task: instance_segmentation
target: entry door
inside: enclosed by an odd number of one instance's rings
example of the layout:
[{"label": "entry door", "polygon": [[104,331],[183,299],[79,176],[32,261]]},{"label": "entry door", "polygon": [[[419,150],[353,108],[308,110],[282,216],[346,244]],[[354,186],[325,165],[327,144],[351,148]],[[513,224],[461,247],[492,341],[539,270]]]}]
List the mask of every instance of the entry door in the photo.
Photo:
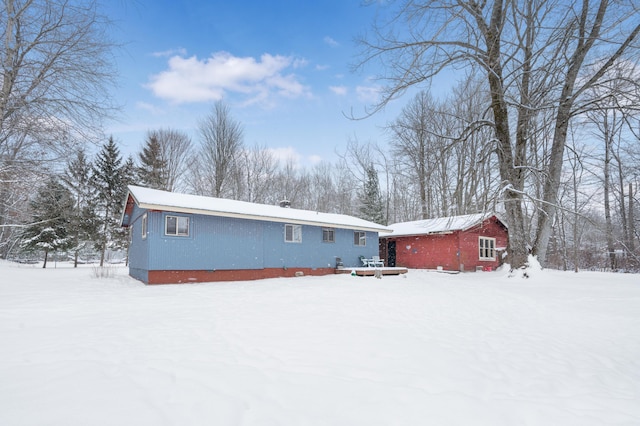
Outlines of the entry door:
[{"label": "entry door", "polygon": [[388,241],[387,248],[387,265],[390,267],[395,267],[396,265],[396,241]]}]

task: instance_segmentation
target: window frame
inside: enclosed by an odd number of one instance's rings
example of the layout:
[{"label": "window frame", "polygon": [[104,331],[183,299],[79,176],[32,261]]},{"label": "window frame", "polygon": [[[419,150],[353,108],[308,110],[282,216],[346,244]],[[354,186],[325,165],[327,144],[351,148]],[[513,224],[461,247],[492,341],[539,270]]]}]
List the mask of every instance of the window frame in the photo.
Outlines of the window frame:
[{"label": "window frame", "polygon": [[[284,239],[285,243],[302,243],[302,225],[296,224],[285,224],[284,229]],[[288,229],[291,229],[291,239],[288,239]]]},{"label": "window frame", "polygon": [[[190,217],[186,216],[175,215],[171,215],[167,214],[166,216],[165,214],[164,233],[165,236],[174,237],[190,237]],[[175,218],[176,222],[175,223],[175,233],[169,233],[168,227],[170,218]],[[185,228],[180,226],[180,220],[186,220],[186,233],[180,233],[181,228]]]},{"label": "window frame", "polygon": [[354,246],[363,247],[367,246],[366,245],[366,232],[364,231],[354,231]]},{"label": "window frame", "polygon": [[496,261],[496,238],[492,237],[480,236],[478,237],[479,261]]},{"label": "window frame", "polygon": [[148,213],[146,212],[142,215],[141,220],[141,231],[142,235],[141,235],[143,240],[147,238],[148,228]]},{"label": "window frame", "polygon": [[322,227],[322,242],[325,243],[335,243],[335,228],[329,227]]}]

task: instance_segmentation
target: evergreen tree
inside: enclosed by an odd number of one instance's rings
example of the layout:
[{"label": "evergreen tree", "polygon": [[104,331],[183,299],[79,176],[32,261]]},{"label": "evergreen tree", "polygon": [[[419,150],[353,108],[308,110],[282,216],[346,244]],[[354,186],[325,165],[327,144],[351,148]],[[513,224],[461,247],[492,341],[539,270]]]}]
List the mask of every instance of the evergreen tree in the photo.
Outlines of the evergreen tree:
[{"label": "evergreen tree", "polygon": [[46,268],[49,253],[68,249],[72,243],[72,239],[68,236],[68,231],[70,222],[69,218],[73,212],[74,201],[71,193],[55,177],[51,177],[49,181],[40,189],[30,204],[32,215],[31,223],[25,229],[22,236],[22,247],[28,251],[44,250],[43,268]]},{"label": "evergreen tree", "polygon": [[74,267],[77,267],[78,263],[79,253],[88,247],[93,237],[96,233],[96,228],[95,213],[92,208],[93,189],[91,184],[92,164],[87,158],[84,150],[79,150],[74,158],[68,162],[62,180],[65,186],[70,192],[74,200],[74,207],[70,219],[69,237],[72,239],[72,247],[70,247],[74,254]]},{"label": "evergreen tree", "polygon": [[130,155],[122,167],[121,171],[122,187],[122,197],[126,196],[127,190],[127,185],[136,185],[140,184],[140,179],[138,175],[138,169],[132,156]]},{"label": "evergreen tree", "polygon": [[162,147],[156,133],[149,133],[146,142],[138,156],[140,165],[137,170],[138,178],[139,183],[143,186],[155,189],[168,190],[168,179],[167,162],[163,156]]},{"label": "evergreen tree", "polygon": [[380,191],[378,175],[376,170],[372,163],[365,170],[366,175],[364,185],[363,192],[361,198],[360,217],[367,220],[380,224],[387,224],[384,215],[384,205]]},{"label": "evergreen tree", "polygon": [[126,184],[124,175],[125,169],[122,164],[122,158],[119,150],[111,136],[97,156],[93,166],[91,183],[95,193],[93,205],[96,215],[96,235],[94,239],[94,246],[100,253],[100,266],[103,266],[107,249],[120,249],[124,247],[123,240],[123,232],[119,223],[126,191]]},{"label": "evergreen tree", "polygon": [[123,208],[125,203],[129,185],[138,185],[137,170],[133,157],[129,156],[121,170],[122,187],[122,191],[120,195],[118,221],[118,225],[114,232],[115,247],[122,249],[126,251],[126,262],[128,265],[128,252],[130,240],[130,228],[122,228],[119,221],[121,217]]}]

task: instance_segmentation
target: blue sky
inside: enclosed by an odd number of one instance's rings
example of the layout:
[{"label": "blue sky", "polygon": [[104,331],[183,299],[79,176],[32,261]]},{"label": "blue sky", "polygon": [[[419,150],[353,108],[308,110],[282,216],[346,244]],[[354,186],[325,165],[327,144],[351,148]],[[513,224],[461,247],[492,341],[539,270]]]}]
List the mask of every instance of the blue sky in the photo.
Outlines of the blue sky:
[{"label": "blue sky", "polygon": [[376,13],[384,13],[385,6],[362,7],[359,0],[302,1],[298,0],[242,1],[122,0],[110,3],[106,12],[116,23],[114,38],[125,45],[118,57],[121,85],[115,97],[124,107],[121,121],[110,123],[106,130],[121,144],[124,153],[136,152],[143,143],[146,132],[151,129],[170,128],[186,131],[197,144],[197,122],[209,113],[215,100],[222,99],[230,106],[233,117],[243,124],[246,146],[262,145],[272,149],[282,157],[291,156],[302,165],[311,165],[321,160],[336,161],[335,151],[343,152],[348,139],[385,144],[386,139],[381,127],[397,116],[404,102],[397,102],[382,113],[362,121],[349,120],[343,116],[352,110],[359,114],[376,100],[377,84],[371,78],[376,70],[355,74],[350,69],[359,50],[353,38],[369,28]]}]

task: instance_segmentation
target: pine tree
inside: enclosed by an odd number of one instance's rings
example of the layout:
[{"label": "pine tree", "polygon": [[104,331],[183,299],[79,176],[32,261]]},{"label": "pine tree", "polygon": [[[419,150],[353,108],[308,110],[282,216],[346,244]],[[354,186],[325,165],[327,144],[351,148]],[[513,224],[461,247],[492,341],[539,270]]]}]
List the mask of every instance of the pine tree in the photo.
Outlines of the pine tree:
[{"label": "pine tree", "polygon": [[123,234],[119,222],[126,190],[125,180],[123,175],[124,169],[120,152],[111,136],[97,156],[92,169],[92,177],[91,181],[95,194],[94,202],[92,207],[95,209],[97,226],[94,241],[94,246],[100,253],[100,266],[103,266],[107,249],[118,249],[123,248]]},{"label": "pine tree", "polygon": [[137,170],[138,178],[139,183],[144,186],[155,189],[168,190],[168,183],[167,162],[163,157],[162,147],[156,134],[149,133],[145,145],[140,153],[138,154],[140,165]]},{"label": "pine tree", "polygon": [[122,183],[121,190],[118,206],[118,223],[113,235],[114,245],[117,249],[123,249],[126,253],[126,261],[128,265],[128,252],[130,240],[130,228],[124,228],[120,226],[120,221],[128,190],[128,186],[138,184],[137,175],[137,169],[133,157],[129,156],[126,161],[121,170],[121,179]]},{"label": "pine tree", "polygon": [[74,254],[74,267],[77,267],[78,263],[79,253],[83,250],[87,248],[93,237],[96,233],[96,228],[95,213],[92,208],[93,189],[91,183],[92,163],[88,161],[84,150],[80,150],[73,159],[68,162],[62,180],[65,186],[70,192],[74,200],[74,206],[70,221],[69,237],[73,240],[71,249]]},{"label": "pine tree", "polygon": [[28,251],[44,250],[44,259],[43,268],[46,268],[49,253],[68,249],[72,243],[72,239],[68,236],[68,231],[70,222],[69,218],[72,214],[74,203],[72,195],[59,181],[56,177],[52,177],[44,186],[40,188],[36,196],[30,203],[32,214],[31,224],[26,227],[22,236],[22,247]]},{"label": "pine tree", "polygon": [[363,191],[361,198],[360,217],[367,220],[380,224],[385,224],[386,222],[384,215],[384,205],[380,191],[379,185],[378,174],[372,163],[366,168],[365,172],[366,174]]}]

